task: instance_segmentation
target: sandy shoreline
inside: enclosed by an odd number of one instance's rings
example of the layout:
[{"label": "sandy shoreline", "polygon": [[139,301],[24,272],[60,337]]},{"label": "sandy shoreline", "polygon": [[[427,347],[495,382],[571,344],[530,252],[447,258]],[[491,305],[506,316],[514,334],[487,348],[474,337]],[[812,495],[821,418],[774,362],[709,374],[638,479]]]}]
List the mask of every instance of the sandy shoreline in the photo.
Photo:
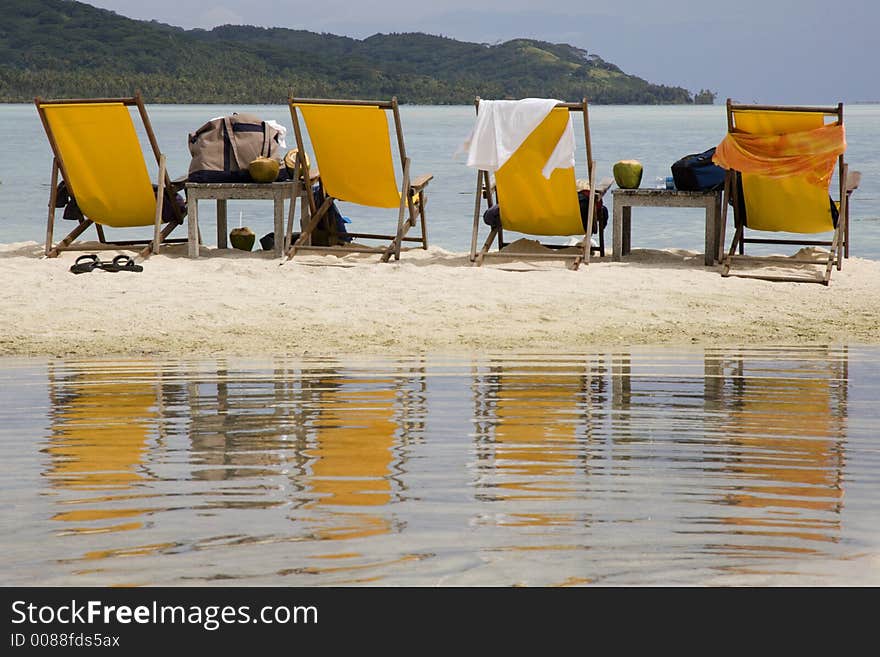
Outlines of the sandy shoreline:
[{"label": "sandy shoreline", "polygon": [[[0,356],[271,355],[370,354],[515,350],[569,352],[618,345],[708,345],[880,343],[880,262],[851,258],[833,276],[831,286],[720,277],[716,270],[702,267],[702,254],[682,251],[636,251],[623,263],[596,261],[574,273],[547,261],[525,271],[510,271],[507,264],[470,268],[466,255],[437,249],[405,253],[398,264],[379,265],[374,256],[350,258],[311,256],[282,265],[268,254],[203,249],[204,257],[194,261],[185,257],[185,246],[176,246],[143,262],[144,272],[70,274],[68,269],[79,253],[69,252],[56,259],[42,259],[40,244],[28,242],[0,246],[0,274],[6,283],[0,291]],[[114,252],[102,252],[102,259],[111,259]],[[310,266],[318,261],[339,266]]]}]

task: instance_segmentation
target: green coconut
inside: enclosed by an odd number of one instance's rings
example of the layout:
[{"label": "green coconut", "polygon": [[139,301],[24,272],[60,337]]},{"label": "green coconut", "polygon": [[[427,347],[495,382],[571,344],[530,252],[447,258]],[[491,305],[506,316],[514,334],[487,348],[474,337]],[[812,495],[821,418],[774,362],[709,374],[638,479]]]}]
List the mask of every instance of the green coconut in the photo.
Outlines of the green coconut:
[{"label": "green coconut", "polygon": [[622,160],[614,164],[613,169],[614,178],[618,186],[622,189],[635,189],[639,187],[642,178],[643,168],[641,163],[636,160]]},{"label": "green coconut", "polygon": [[245,251],[251,251],[255,242],[255,234],[251,228],[245,226],[243,227],[232,229],[229,236],[230,242],[234,248]]},{"label": "green coconut", "polygon": [[273,182],[277,179],[280,168],[280,163],[275,159],[264,157],[260,157],[250,162],[248,169],[251,177],[256,183],[268,183]]}]

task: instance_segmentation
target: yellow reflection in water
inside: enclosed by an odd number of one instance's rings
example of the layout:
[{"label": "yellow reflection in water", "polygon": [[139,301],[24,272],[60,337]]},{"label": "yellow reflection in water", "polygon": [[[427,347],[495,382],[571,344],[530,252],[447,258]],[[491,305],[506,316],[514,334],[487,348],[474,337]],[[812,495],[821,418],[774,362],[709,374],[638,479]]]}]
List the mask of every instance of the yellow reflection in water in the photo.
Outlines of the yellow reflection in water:
[{"label": "yellow reflection in water", "polygon": [[[475,382],[474,390],[478,421],[478,436],[491,447],[491,455],[482,467],[492,475],[492,495],[494,500],[523,502],[559,500],[571,495],[571,489],[582,475],[583,463],[578,456],[579,432],[583,433],[586,425],[584,410],[586,395],[585,375],[571,374],[571,364],[557,370],[551,366],[505,364],[492,367],[489,374]],[[573,514],[533,511],[495,517],[497,524],[515,527],[545,527],[575,523],[577,517]]]},{"label": "yellow reflection in water", "polygon": [[[143,529],[142,517],[149,510],[138,507],[114,507],[121,501],[138,496],[133,494],[138,485],[150,479],[143,466],[151,434],[155,429],[159,416],[157,392],[158,373],[148,366],[144,369],[129,365],[116,367],[108,365],[98,369],[86,367],[69,369],[50,365],[51,436],[46,451],[50,458],[45,476],[56,491],[112,491],[108,494],[59,500],[58,504],[75,508],[58,511],[52,516],[53,520],[70,524],[60,534],[67,535],[111,534]],[[128,553],[151,553],[167,547],[163,544],[125,548]],[[83,559],[100,559],[117,552],[113,550],[92,550],[83,555]]]},{"label": "yellow reflection in water", "polygon": [[320,412],[314,426],[314,443],[304,454],[312,460],[306,477],[309,488],[317,497],[306,508],[327,508],[333,512],[331,524],[318,526],[315,530],[317,538],[340,540],[369,537],[389,533],[392,528],[389,518],[384,515],[350,511],[344,507],[386,507],[392,500],[392,467],[396,435],[399,428],[396,418],[396,396],[392,380],[359,380],[359,389],[352,389],[338,379],[326,379],[320,384],[321,394]]},{"label": "yellow reflection in water", "polygon": [[[151,430],[157,418],[155,374],[149,379],[128,368],[75,371],[70,373],[54,369],[50,370],[52,433],[47,450],[51,460],[45,476],[58,489],[130,491],[147,476],[141,466],[146,451]],[[80,508],[57,512],[52,519],[64,522],[84,523],[142,516],[144,509],[135,508],[89,507],[97,501],[107,504],[108,496],[85,498],[71,501]],[[116,531],[136,529],[142,526],[141,522],[114,525]],[[95,525],[85,525],[68,531],[95,532]]]},{"label": "yellow reflection in water", "polygon": [[[707,367],[723,376],[722,400],[727,410],[723,426],[730,448],[725,472],[734,475],[736,484],[723,501],[738,510],[724,518],[724,523],[735,528],[736,536],[791,538],[808,541],[830,542],[838,540],[841,527],[840,511],[843,503],[843,443],[845,432],[847,377],[846,351],[838,358],[824,350],[814,354],[804,353],[797,359],[773,364],[766,355],[729,357]],[[807,551],[811,548],[769,544],[724,545],[721,549],[740,552]]]}]

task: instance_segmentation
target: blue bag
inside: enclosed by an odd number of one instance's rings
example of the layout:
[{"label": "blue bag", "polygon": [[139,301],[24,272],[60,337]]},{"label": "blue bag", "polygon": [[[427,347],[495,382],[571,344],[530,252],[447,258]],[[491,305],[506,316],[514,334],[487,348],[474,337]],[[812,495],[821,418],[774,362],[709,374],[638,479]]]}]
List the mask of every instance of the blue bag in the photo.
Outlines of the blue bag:
[{"label": "blue bag", "polygon": [[684,191],[716,191],[723,188],[726,174],[726,170],[713,163],[712,158],[716,150],[714,147],[702,153],[688,155],[675,162],[671,167],[676,189]]}]

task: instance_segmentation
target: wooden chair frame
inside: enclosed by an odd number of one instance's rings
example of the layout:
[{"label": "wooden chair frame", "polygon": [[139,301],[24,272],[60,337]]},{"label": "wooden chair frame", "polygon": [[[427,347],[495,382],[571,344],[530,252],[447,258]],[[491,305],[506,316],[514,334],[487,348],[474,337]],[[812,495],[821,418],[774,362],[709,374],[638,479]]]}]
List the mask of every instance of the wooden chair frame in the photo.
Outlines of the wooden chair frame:
[{"label": "wooden chair frame", "polygon": [[[168,235],[178,226],[183,224],[184,217],[174,199],[174,195],[183,188],[183,181],[172,182],[166,171],[166,159],[160,150],[140,93],[136,92],[135,96],[130,98],[69,99],[45,100],[37,96],[34,101],[54,155],[51,176],[45,251],[46,257],[57,257],[61,251],[110,250],[147,244],[146,248],[138,254],[145,259],[152,253],[159,253],[161,243],[184,243],[186,239],[168,239]],[[103,227],[100,223],[84,217],[70,233],[57,243],[53,244],[54,228],[59,173],[67,183],[70,196],[75,199],[75,190],[70,185],[63,156],[55,140],[42,106],[54,104],[94,104],[99,103],[120,103],[126,106],[136,106],[143,123],[154,155],[159,168],[156,195],[156,207],[153,240],[127,240],[107,241]],[[96,228],[100,244],[86,248],[75,244],[74,240],[93,224]],[[165,229],[161,228],[163,207],[166,201],[170,204],[175,220],[169,222]]]},{"label": "wooden chair frame", "polygon": [[[296,98],[289,96],[288,103],[292,118],[298,152],[294,172],[295,187],[294,199],[299,197],[305,187],[305,201],[302,212],[302,230],[298,239],[292,242],[294,211],[289,213],[285,242],[290,245],[287,260],[292,259],[297,253],[310,251],[343,255],[353,253],[380,253],[380,262],[388,262],[392,257],[399,261],[403,242],[414,242],[420,245],[414,248],[428,249],[425,209],[427,198],[425,188],[434,177],[429,174],[411,180],[411,162],[406,153],[397,99],[393,96],[390,101],[378,101]],[[336,225],[326,220],[328,210],[336,199],[325,192],[325,198],[321,206],[317,206],[312,184],[320,179],[320,172],[314,169],[309,172],[310,184],[304,182],[306,169],[304,140],[295,105],[324,105],[369,106],[392,112],[402,169],[402,179],[396,233],[384,234],[349,232],[345,236],[353,239],[390,240],[387,246],[351,245],[339,240]],[[330,236],[330,246],[311,245],[311,239],[318,226],[323,226]],[[421,237],[408,237],[407,233],[418,221],[421,226]]]},{"label": "wooden chair frame", "polygon": [[[510,243],[504,241],[503,227],[492,228],[482,247],[477,251],[477,243],[480,226],[482,200],[485,199],[487,209],[495,204],[495,190],[488,171],[478,170],[477,177],[470,257],[473,266],[481,266],[484,259],[493,257],[520,258],[528,260],[543,259],[571,261],[568,265],[570,269],[577,270],[582,263],[589,264],[591,252],[599,252],[603,258],[605,254],[604,229],[600,226],[599,231],[599,247],[592,247],[591,240],[595,217],[595,202],[589,204],[587,232],[578,253],[574,255],[568,255],[553,253],[531,253],[511,251],[500,251]],[[556,108],[566,108],[570,112],[582,112],[587,158],[586,167],[590,188],[602,197],[611,185],[609,184],[597,189],[595,180],[596,164],[592,157],[587,98],[583,98],[580,102],[564,102],[556,104]],[[555,250],[570,248],[566,245],[539,243],[544,247]],[[496,237],[498,251],[488,251]],[[481,98],[476,97],[474,108],[478,111]]]},{"label": "wooden chair frame", "polygon": [[[755,278],[773,281],[813,282],[829,285],[833,268],[842,269],[842,258],[849,258],[849,197],[858,186],[861,175],[857,172],[850,173],[842,153],[838,158],[839,190],[839,217],[831,240],[800,240],[745,237],[746,217],[742,215],[738,172],[731,170],[727,172],[723,192],[719,247],[722,251],[719,255],[722,277],[735,276]],[[831,248],[826,260],[765,256],[746,256],[743,249],[747,243],[827,246]],[[734,120],[734,111],[769,111],[819,113],[836,118],[834,125],[843,125],[843,102],[834,107],[752,105],[734,104],[729,98],[726,105],[728,132],[733,133],[737,131]],[[810,277],[789,275],[768,275],[757,273],[730,273],[734,262],[765,264],[810,265],[824,266],[824,271]],[[728,252],[723,253],[729,204],[733,204],[735,232]]]}]

